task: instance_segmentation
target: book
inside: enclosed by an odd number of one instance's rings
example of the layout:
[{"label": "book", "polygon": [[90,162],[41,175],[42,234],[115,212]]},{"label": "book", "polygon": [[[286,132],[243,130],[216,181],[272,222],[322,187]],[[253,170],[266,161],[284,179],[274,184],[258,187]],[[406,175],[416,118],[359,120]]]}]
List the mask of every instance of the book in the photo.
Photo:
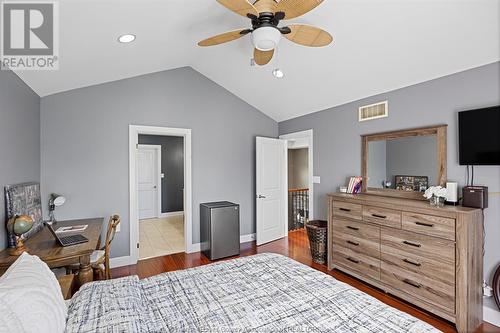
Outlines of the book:
[{"label": "book", "polygon": [[67,226],[59,227],[55,232],[59,234],[74,232],[80,232],[84,231],[87,227],[89,225],[77,225],[73,226]]},{"label": "book", "polygon": [[358,176],[353,176],[355,177],[350,177],[349,184],[348,183],[347,193],[352,194],[357,194],[361,192],[362,184],[362,177]]}]

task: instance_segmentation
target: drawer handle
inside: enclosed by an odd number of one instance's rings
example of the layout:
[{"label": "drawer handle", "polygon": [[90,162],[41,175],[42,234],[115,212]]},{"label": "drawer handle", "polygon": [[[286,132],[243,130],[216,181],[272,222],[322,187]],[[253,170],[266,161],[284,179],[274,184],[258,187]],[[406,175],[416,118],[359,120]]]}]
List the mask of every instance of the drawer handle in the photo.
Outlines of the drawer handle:
[{"label": "drawer handle", "polygon": [[354,259],[350,257],[347,257],[347,261],[348,260],[354,263],[359,264],[359,260]]},{"label": "drawer handle", "polygon": [[421,284],[414,282],[408,279],[405,279],[401,281],[403,281],[403,282],[416,288],[421,288],[422,286]]},{"label": "drawer handle", "polygon": [[414,223],[421,226],[429,227],[433,227],[434,225],[435,224],[426,223],[417,221],[417,222]]},{"label": "drawer handle", "polygon": [[419,267],[421,266],[421,263],[415,262],[405,258],[404,260],[403,258],[403,261],[409,264]]},{"label": "drawer handle", "polygon": [[346,226],[346,228],[357,231],[359,230],[359,228],[350,226]]},{"label": "drawer handle", "polygon": [[415,247],[421,247],[421,244],[419,244],[407,241],[403,241],[404,244]]},{"label": "drawer handle", "polygon": [[356,242],[350,240],[345,241],[349,244],[356,246],[359,246],[359,244],[360,243]]},{"label": "drawer handle", "polygon": [[385,219],[387,218],[387,216],[376,214],[370,214],[374,217]]},{"label": "drawer handle", "polygon": [[339,210],[347,212],[350,212],[351,210],[352,209],[343,208],[339,208]]}]

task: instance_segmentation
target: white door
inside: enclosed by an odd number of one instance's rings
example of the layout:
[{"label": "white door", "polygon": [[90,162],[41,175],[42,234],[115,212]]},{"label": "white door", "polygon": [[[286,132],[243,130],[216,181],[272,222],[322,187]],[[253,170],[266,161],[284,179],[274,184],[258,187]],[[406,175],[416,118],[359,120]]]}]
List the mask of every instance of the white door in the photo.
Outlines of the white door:
[{"label": "white door", "polygon": [[287,144],[285,140],[257,137],[256,142],[256,241],[258,245],[282,238],[287,234],[285,233],[287,213],[287,172],[286,168],[287,162]]},{"label": "white door", "polygon": [[139,145],[138,149],[137,160],[138,166],[137,170],[138,174],[138,193],[139,215],[139,219],[146,219],[158,217],[158,158],[157,148],[144,145]]}]

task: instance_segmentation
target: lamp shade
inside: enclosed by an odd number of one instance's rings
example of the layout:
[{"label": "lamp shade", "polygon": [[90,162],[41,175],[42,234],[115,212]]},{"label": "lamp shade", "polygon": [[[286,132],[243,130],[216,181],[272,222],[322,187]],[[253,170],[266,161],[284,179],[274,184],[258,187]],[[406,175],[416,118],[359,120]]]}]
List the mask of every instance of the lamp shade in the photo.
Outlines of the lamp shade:
[{"label": "lamp shade", "polygon": [[51,194],[51,199],[54,205],[54,206],[58,207],[63,205],[65,203],[66,199],[65,197],[57,194]]},{"label": "lamp shade", "polygon": [[281,36],[281,32],[274,27],[265,26],[267,27],[262,27],[258,28],[252,32],[252,41],[256,49],[263,51],[269,51],[275,48],[278,44],[280,40]]}]

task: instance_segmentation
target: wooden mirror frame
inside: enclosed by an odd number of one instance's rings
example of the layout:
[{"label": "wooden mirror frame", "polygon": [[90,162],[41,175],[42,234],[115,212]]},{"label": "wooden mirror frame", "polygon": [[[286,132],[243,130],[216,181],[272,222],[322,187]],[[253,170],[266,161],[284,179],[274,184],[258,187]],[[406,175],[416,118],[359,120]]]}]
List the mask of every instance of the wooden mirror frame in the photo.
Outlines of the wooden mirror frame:
[{"label": "wooden mirror frame", "polygon": [[362,192],[365,193],[386,196],[412,199],[423,200],[427,200],[423,197],[421,192],[410,192],[393,189],[383,189],[367,187],[368,171],[368,143],[374,141],[388,140],[406,137],[429,136],[435,135],[437,144],[437,161],[438,167],[437,174],[438,184],[442,186],[446,186],[447,174],[447,125],[437,125],[433,126],[411,129],[370,134],[361,136],[362,140],[362,164],[361,168],[363,180],[362,185]]}]

